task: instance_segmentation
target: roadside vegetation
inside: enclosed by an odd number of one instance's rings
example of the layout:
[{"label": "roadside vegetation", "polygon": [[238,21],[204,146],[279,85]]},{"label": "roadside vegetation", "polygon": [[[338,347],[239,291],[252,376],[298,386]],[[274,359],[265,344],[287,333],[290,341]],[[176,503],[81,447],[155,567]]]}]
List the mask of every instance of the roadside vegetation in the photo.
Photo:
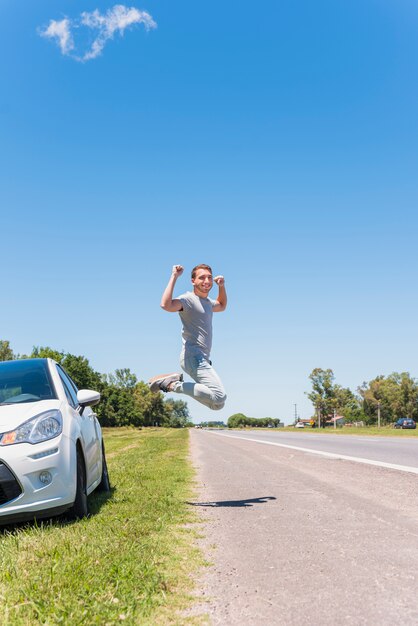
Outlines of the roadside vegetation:
[{"label": "roadside vegetation", "polygon": [[280,420],[270,417],[260,418],[256,418],[248,417],[240,412],[229,417],[227,424],[229,428],[245,427],[260,428],[276,428],[281,425]]},{"label": "roadside vegetation", "polygon": [[[341,435],[368,436],[401,437],[418,437],[418,429],[396,429],[392,426],[383,426],[379,428],[375,426],[350,427],[346,426],[340,427],[339,425],[335,430],[331,425],[324,428],[312,428],[308,426],[301,428],[295,428],[294,425],[289,425],[275,429],[275,430],[281,433],[284,432],[310,433],[310,432],[321,435],[330,435],[334,434]],[[237,426],[228,426],[228,429],[235,430],[255,430],[259,431],[264,430],[272,431],[272,427],[260,427],[249,425],[241,425]],[[218,426],[214,427],[202,425],[202,428],[221,428]]]},{"label": "roadside vegetation", "polygon": [[101,393],[101,401],[96,410],[98,418],[102,426],[133,426],[138,427],[147,426],[183,427],[192,425],[190,418],[187,401],[170,399],[165,400],[162,393],[151,393],[146,383],[138,378],[129,368],[116,369],[114,373],[108,374],[103,374],[94,370],[86,357],[47,347],[34,346],[29,355],[16,355],[7,340],[0,340],[0,361],[11,360],[21,358],[51,358],[61,364],[74,381],[79,389],[92,389]]},{"label": "roadside vegetation", "polygon": [[[106,625],[122,624],[137,625],[180,624],[186,622],[179,615],[190,603],[192,576],[202,564],[201,557],[191,540],[195,515],[186,502],[192,496],[193,472],[188,457],[188,429],[155,429],[113,428],[104,430],[112,493],[93,495],[90,502],[92,514],[89,518],[71,523],[62,518],[3,529],[0,535],[0,594],[3,626],[24,626],[37,624]],[[186,623],[194,623],[191,617]]]},{"label": "roadside vegetation", "polygon": [[[387,376],[380,375],[368,382],[363,382],[354,392],[349,388],[343,387],[335,382],[335,376],[331,369],[314,368],[309,377],[312,387],[311,391],[306,394],[312,404],[312,414],[310,419],[301,420],[295,415],[295,423],[302,421],[306,431],[313,427],[326,432],[341,432],[348,434],[358,433],[376,435],[415,436],[415,430],[393,429],[396,420],[408,418],[418,422],[418,381],[407,372],[398,373],[394,372]],[[200,427],[221,428],[226,426],[231,429],[242,428],[279,428],[283,431],[283,424],[279,419],[272,417],[249,417],[241,412],[230,416],[225,423],[217,421],[201,422]],[[339,428],[337,431],[333,428],[335,422]]]},{"label": "roadside vegetation", "polygon": [[313,429],[309,427],[298,429],[293,426],[288,426],[280,429],[280,432],[287,432],[310,433],[310,432],[321,435],[331,435],[335,434],[340,435],[369,436],[398,437],[418,437],[418,429],[396,429],[391,426],[383,426],[379,428],[376,426],[350,427],[345,426],[334,429],[333,427],[319,428]]},{"label": "roadside vegetation", "polygon": [[336,383],[332,369],[315,368],[309,376],[312,386],[311,392],[307,394],[314,408],[316,422],[323,426],[337,415],[344,419],[345,423],[360,424],[371,426],[377,425],[379,418],[381,426],[392,424],[401,418],[409,418],[418,421],[418,381],[411,376],[409,372],[398,373],[394,372],[387,376],[380,375],[368,382],[363,382],[355,392]]},{"label": "roadside vegetation", "polygon": [[[418,422],[418,381],[407,372],[398,373],[394,372],[387,376],[379,375],[368,382],[364,382],[354,391],[336,383],[333,371],[329,369],[314,368],[309,377],[312,387],[311,391],[306,394],[312,404],[312,416],[305,421],[295,416],[295,423],[302,421],[307,431],[312,427],[325,432],[342,432],[346,434],[357,434],[409,436],[417,436],[415,430],[393,429],[396,420],[408,418]],[[259,418],[248,417],[242,413],[236,413],[228,418],[226,425],[230,428],[283,428],[283,424],[277,419],[271,417]],[[201,425],[210,427],[221,426],[221,424],[208,422]],[[338,427],[337,431],[333,427],[335,422]]]}]

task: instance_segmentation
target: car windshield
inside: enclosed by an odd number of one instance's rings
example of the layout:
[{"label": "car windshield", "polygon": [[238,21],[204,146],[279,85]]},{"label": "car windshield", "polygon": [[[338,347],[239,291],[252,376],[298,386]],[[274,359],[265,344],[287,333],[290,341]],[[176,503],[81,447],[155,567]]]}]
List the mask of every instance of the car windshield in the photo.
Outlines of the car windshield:
[{"label": "car windshield", "polygon": [[21,360],[0,362],[0,405],[34,402],[47,399],[56,399],[57,397],[49,372],[46,359],[23,359]]}]

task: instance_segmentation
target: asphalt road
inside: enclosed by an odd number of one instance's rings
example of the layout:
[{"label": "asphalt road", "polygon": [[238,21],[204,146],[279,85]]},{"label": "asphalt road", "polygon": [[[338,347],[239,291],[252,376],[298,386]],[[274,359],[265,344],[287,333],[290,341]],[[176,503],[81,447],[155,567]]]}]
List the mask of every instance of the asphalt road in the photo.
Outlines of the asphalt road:
[{"label": "asphalt road", "polygon": [[201,544],[211,565],[196,584],[201,593],[192,613],[201,615],[207,613],[212,624],[269,625],[332,625],[409,626],[418,624],[418,477],[413,473],[323,456],[290,448],[260,443],[194,429],[191,433],[191,451],[200,485],[197,496],[190,504],[200,512],[205,522]]},{"label": "asphalt road", "polygon": [[314,432],[301,432],[297,430],[293,432],[267,431],[221,431],[215,431],[219,435],[267,442],[272,445],[288,446],[295,449],[299,448],[312,451],[326,455],[336,455],[342,458],[350,457],[350,460],[355,460],[371,464],[378,463],[382,466],[391,465],[400,470],[418,472],[418,439],[413,438],[365,436],[357,435],[334,435],[330,433],[323,434]]}]

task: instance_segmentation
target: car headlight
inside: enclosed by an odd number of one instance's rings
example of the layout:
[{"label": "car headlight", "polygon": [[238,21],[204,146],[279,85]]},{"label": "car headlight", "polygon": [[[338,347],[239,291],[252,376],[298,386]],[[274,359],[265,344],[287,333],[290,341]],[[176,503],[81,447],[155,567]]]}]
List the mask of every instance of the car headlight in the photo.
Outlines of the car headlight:
[{"label": "car headlight", "polygon": [[62,431],[62,416],[60,410],[51,410],[42,413],[25,422],[12,431],[1,434],[0,445],[2,446],[20,443],[29,443],[34,444],[51,439],[59,435]]}]

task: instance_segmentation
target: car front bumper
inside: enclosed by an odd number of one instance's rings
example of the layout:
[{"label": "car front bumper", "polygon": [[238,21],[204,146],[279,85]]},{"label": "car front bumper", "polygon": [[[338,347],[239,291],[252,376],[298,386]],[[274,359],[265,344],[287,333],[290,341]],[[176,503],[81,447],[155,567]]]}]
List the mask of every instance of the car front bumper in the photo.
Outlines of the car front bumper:
[{"label": "car front bumper", "polygon": [[52,515],[63,511],[71,506],[75,497],[75,444],[66,436],[61,434],[60,436],[45,442],[33,445],[26,443],[0,447],[0,524],[47,515]]}]

